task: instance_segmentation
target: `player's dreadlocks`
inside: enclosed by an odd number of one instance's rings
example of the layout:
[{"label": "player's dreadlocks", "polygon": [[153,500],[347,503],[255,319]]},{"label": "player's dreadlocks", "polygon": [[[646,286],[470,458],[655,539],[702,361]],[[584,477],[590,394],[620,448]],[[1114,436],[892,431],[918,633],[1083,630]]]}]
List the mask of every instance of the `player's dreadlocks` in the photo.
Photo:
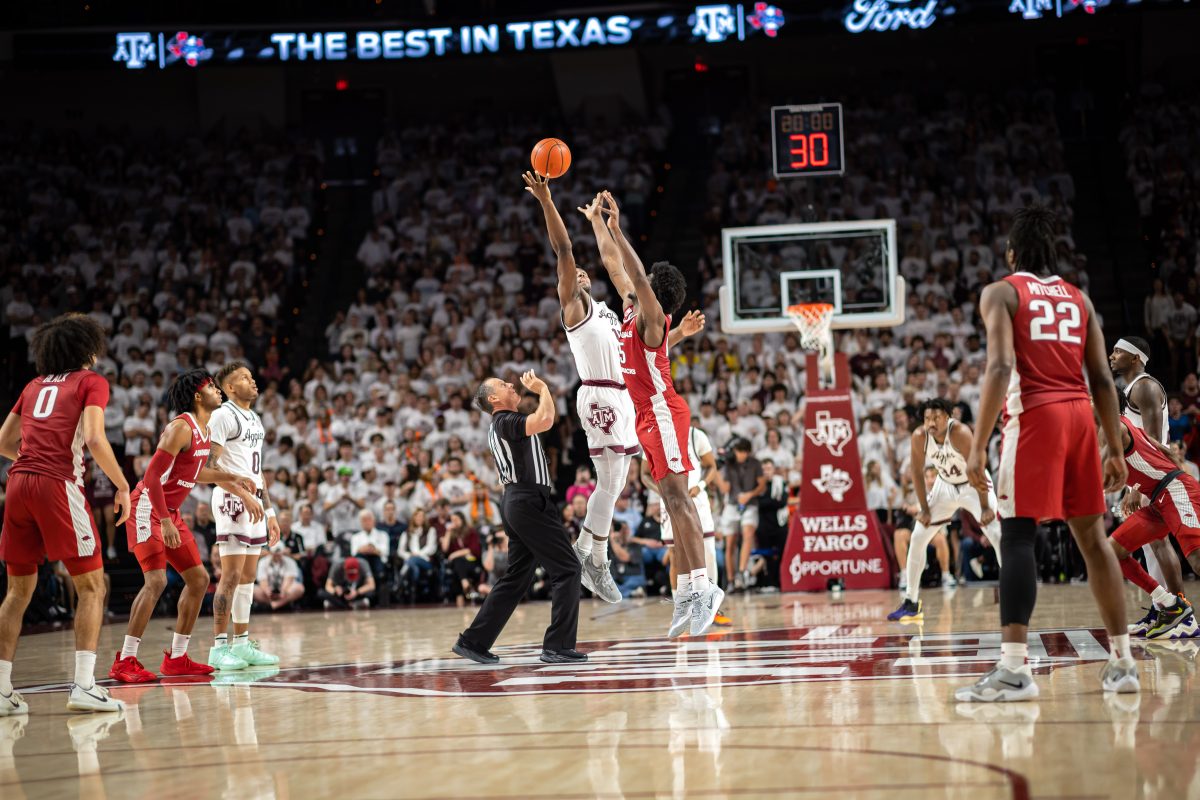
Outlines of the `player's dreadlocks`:
[{"label": "player's dreadlocks", "polygon": [[195,397],[202,385],[207,381],[214,381],[213,376],[207,371],[203,369],[193,369],[179,375],[172,383],[166,393],[167,404],[170,410],[177,413],[193,412],[195,405]]},{"label": "player's dreadlocks", "polygon": [[76,313],[68,313],[60,316],[38,327],[32,336],[31,347],[37,371],[41,375],[61,374],[92,366],[93,360],[103,356],[106,350],[107,338],[103,328],[91,317]]},{"label": "player's dreadlocks", "polygon": [[1009,235],[1008,248],[1013,252],[1017,269],[1033,272],[1038,275],[1048,275],[1054,272],[1057,262],[1055,244],[1056,230],[1056,216],[1052,211],[1040,205],[1034,204],[1023,208],[1015,212],[1013,225]]}]

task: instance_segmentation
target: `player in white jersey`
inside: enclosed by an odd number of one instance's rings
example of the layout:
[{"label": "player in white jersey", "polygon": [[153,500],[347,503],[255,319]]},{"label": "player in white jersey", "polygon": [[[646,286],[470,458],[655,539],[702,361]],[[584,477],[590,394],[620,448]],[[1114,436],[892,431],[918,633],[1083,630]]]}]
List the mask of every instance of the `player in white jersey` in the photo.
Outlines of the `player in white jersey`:
[{"label": "player in white jersey", "polygon": [[[722,480],[710,439],[704,431],[697,426],[698,419],[693,418],[688,438],[688,455],[693,468],[688,475],[688,488],[700,519],[706,557],[706,568],[710,581],[716,584],[719,578],[716,559],[716,536],[714,520],[707,488],[711,482],[719,486]],[[669,571],[673,594],[678,591],[678,565],[673,552],[674,538],[670,515],[664,514],[662,520],[662,540],[668,551]],[[641,465],[641,479],[645,487],[657,494],[659,490],[651,475],[648,461],[643,459]],[[728,626],[730,622],[728,617],[718,612],[713,624],[720,626]]]},{"label": "player in white jersey", "polygon": [[[943,530],[957,511],[966,510],[979,522],[999,559],[1001,529],[995,514],[996,496],[989,475],[986,495],[971,487],[967,479],[966,457],[971,447],[972,433],[968,426],[951,418],[952,407],[945,399],[935,398],[925,402],[922,407],[923,425],[912,433],[910,467],[915,487],[925,484],[923,474],[928,463],[936,468],[938,477],[928,495],[917,492],[920,508],[911,538],[906,567],[907,583],[904,600],[899,608],[887,617],[891,621],[918,622],[923,620],[922,606],[919,599],[921,576],[925,569],[928,545],[937,533]],[[953,575],[943,574],[944,585],[953,586]]]},{"label": "player in white jersey", "polygon": [[[634,408],[623,380],[618,334],[622,320],[602,302],[591,297],[591,278],[585,270],[576,266],[571,241],[561,217],[553,202],[547,178],[528,172],[523,175],[527,190],[540,202],[545,217],[549,239],[557,258],[558,290],[563,324],[582,384],[577,396],[577,411],[587,439],[596,474],[596,489],[589,498],[587,514],[575,547],[582,566],[581,575],[583,586],[607,602],[616,603],[622,599],[609,570],[608,542],[616,500],[626,483],[631,460],[640,450],[636,434]],[[633,293],[632,283],[625,273],[617,247],[604,226],[598,196],[589,206],[579,209],[592,222],[604,266],[620,297]],[[703,327],[703,315],[694,314],[688,316],[672,334],[676,343],[687,329],[696,332]]]},{"label": "player in white jersey", "polygon": [[[1166,394],[1161,384],[1146,372],[1150,347],[1144,339],[1130,336],[1120,339],[1114,346],[1109,358],[1110,368],[1116,377],[1121,379],[1126,402],[1124,416],[1133,426],[1145,431],[1153,441],[1164,444],[1168,441],[1168,419]],[[1167,536],[1142,547],[1142,551],[1146,561],[1146,570],[1159,584],[1166,587],[1174,596],[1183,594],[1183,583],[1180,562]],[[1148,499],[1135,489],[1129,487],[1121,503],[1121,514],[1127,518],[1148,503]],[[1148,614],[1129,628],[1131,633],[1140,635],[1149,630],[1155,616],[1154,608]]]},{"label": "player in white jersey", "polygon": [[[218,487],[213,490],[212,506],[222,573],[213,599],[214,645],[209,656],[209,665],[221,670],[241,669],[249,666],[272,666],[279,663],[278,657],[264,652],[249,638],[248,629],[259,556],[263,546],[276,544],[280,535],[278,522],[262,477],[262,445],[265,435],[261,420],[252,406],[259,393],[249,367],[244,362],[233,362],[224,366],[216,375],[217,384],[228,399],[212,415],[209,421],[211,458],[221,469],[250,477],[256,486],[258,497],[238,497]],[[234,642],[229,644],[228,627],[231,619],[234,627]]]}]

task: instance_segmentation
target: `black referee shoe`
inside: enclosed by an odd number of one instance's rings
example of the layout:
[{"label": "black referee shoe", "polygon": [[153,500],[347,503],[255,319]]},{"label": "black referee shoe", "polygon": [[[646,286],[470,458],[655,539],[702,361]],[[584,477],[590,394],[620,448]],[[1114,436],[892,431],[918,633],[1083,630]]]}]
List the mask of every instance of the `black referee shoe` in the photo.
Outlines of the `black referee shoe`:
[{"label": "black referee shoe", "polygon": [[489,651],[485,650],[478,650],[468,644],[460,637],[451,650],[457,655],[480,664],[495,664],[500,662],[500,658]]},{"label": "black referee shoe", "polygon": [[557,650],[544,649],[541,654],[540,660],[545,663],[581,663],[588,661],[588,655],[573,649]]}]

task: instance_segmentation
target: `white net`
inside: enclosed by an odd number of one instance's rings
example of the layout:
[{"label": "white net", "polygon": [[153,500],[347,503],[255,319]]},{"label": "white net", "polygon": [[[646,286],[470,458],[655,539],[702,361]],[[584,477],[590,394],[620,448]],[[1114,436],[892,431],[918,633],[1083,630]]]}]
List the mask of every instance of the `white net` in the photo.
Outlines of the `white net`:
[{"label": "white net", "polygon": [[809,350],[815,350],[818,355],[819,381],[821,388],[833,388],[835,381],[832,329],[834,306],[828,303],[806,303],[788,306],[787,314],[798,330],[802,347]]}]

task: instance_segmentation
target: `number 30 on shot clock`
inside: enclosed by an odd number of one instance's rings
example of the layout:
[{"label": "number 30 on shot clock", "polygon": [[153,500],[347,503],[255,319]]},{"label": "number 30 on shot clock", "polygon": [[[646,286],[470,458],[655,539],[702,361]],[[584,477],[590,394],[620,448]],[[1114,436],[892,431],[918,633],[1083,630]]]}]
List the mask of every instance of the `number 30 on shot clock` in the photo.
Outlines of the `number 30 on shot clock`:
[{"label": "number 30 on shot clock", "polygon": [[775,177],[802,177],[843,174],[844,169],[844,145],[842,125],[842,106],[840,103],[772,107],[772,143]]}]

